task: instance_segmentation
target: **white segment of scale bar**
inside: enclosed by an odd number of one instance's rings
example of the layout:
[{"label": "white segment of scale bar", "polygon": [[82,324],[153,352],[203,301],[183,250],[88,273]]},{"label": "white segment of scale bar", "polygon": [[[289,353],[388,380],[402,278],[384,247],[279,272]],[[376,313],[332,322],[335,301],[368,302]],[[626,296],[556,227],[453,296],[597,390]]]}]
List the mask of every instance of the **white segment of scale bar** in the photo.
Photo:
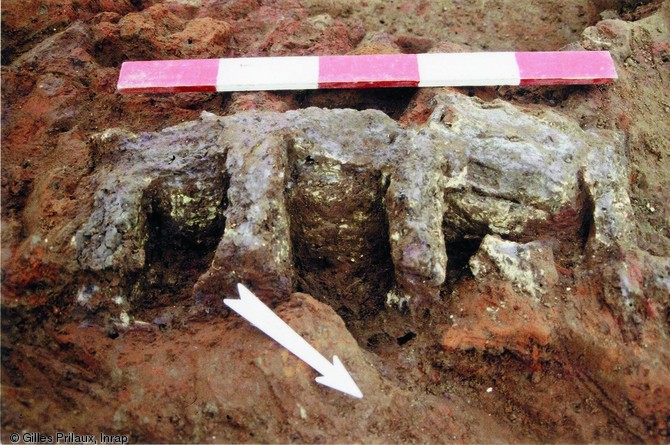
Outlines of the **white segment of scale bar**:
[{"label": "white segment of scale bar", "polygon": [[474,86],[497,85],[520,85],[519,69],[514,52],[486,52],[484,53],[437,53],[417,54],[420,83],[419,87],[450,86]]},{"label": "white segment of scale bar", "polygon": [[216,85],[216,91],[241,91],[318,89],[319,56],[295,56],[293,57],[249,57],[220,59]]}]

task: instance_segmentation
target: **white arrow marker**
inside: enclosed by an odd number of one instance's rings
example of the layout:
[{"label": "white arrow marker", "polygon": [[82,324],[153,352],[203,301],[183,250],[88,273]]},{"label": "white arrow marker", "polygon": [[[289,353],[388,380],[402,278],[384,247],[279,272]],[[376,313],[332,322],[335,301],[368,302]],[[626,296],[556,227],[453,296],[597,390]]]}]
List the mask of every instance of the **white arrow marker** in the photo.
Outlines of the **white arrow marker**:
[{"label": "white arrow marker", "polygon": [[362,398],[363,394],[337,356],[333,356],[333,363],[330,362],[306,341],[242,284],[237,284],[240,299],[223,299],[224,303],[248,321],[280,344],[322,375],[315,379],[319,383],[357,398]]}]

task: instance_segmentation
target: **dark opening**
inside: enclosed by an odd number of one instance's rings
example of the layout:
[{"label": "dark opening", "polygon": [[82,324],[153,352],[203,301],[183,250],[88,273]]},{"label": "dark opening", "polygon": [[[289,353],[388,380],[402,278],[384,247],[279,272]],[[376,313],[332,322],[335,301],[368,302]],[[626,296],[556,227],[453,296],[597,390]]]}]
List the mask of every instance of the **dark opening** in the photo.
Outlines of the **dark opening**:
[{"label": "dark opening", "polygon": [[416,337],[416,333],[409,331],[411,332],[409,332],[402,336],[397,338],[397,342],[400,346],[404,345],[409,342]]}]

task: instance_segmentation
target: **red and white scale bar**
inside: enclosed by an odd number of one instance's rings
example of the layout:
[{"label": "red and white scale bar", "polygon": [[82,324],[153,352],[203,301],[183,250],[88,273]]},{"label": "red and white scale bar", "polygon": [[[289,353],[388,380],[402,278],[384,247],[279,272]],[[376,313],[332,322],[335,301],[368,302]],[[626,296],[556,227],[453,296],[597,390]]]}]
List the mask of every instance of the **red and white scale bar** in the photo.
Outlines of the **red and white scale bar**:
[{"label": "red and white scale bar", "polygon": [[593,84],[609,83],[618,77],[609,51],[565,51],[561,52],[495,52],[361,55],[231,58],[124,62],[122,66],[117,89],[122,93],[214,92],[219,91],[295,90],[331,88],[474,86],[501,85]]}]

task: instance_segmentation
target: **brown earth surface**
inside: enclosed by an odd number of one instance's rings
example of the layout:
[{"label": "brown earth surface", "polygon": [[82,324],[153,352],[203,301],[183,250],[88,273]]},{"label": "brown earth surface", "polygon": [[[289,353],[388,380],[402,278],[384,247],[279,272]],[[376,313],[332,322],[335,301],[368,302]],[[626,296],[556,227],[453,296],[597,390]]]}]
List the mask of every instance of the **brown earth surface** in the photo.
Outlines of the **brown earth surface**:
[{"label": "brown earth surface", "polygon": [[[2,421],[2,442],[15,433],[127,434],[133,442],[274,443],[668,443],[670,431],[670,1],[520,1],[171,0],[6,0],[2,5]],[[388,89],[120,96],[114,88],[124,60],[241,56],[562,49],[610,50],[620,78],[612,85],[441,89]],[[242,280],[324,355],[340,357],[365,395],[360,401],[316,384],[314,371],[220,304]]]}]

